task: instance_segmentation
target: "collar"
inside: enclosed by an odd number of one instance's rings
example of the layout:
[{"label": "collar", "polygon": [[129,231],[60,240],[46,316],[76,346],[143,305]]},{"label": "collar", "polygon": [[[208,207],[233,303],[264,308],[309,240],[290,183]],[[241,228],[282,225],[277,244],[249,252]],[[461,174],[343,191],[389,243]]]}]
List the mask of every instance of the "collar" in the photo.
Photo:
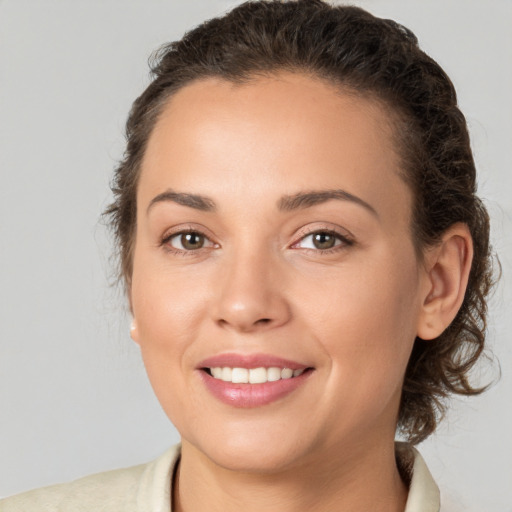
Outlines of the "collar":
[{"label": "collar", "polygon": [[419,452],[411,444],[400,442],[395,442],[395,449],[397,464],[402,477],[409,484],[409,491],[405,511],[403,512],[439,512],[440,508],[440,492],[424,460]]}]

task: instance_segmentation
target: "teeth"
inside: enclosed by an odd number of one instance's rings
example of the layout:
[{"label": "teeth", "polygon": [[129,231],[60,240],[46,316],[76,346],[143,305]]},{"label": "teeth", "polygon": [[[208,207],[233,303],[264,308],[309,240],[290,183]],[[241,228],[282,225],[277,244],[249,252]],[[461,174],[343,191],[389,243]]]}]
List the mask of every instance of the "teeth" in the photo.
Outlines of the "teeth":
[{"label": "teeth", "polygon": [[284,368],[281,372],[281,379],[288,379],[292,377],[293,377],[293,370],[292,370],[288,368]]},{"label": "teeth", "polygon": [[304,371],[304,369],[293,370],[288,368],[271,367],[267,368],[262,367],[250,369],[234,367],[236,368],[226,367],[215,367],[210,369],[211,374],[214,378],[222,380],[226,382],[239,383],[247,383],[256,384],[270,382],[274,382],[283,379],[288,379],[300,376]]},{"label": "teeth", "polygon": [[216,367],[210,369],[213,376],[214,377],[217,379],[222,379],[222,375],[223,373],[222,368],[218,367]]},{"label": "teeth", "polygon": [[270,382],[277,381],[281,379],[281,368],[272,367],[267,369],[267,380]]},{"label": "teeth", "polygon": [[249,383],[254,384],[267,382],[267,370],[264,368],[257,368],[253,369],[249,369]]},{"label": "teeth", "polygon": [[247,369],[243,368],[233,368],[232,371],[232,382],[235,383],[248,383],[249,381],[249,372]]},{"label": "teeth", "polygon": [[232,369],[228,367],[225,367],[221,369],[222,373],[221,378],[222,380],[228,382],[232,382]]},{"label": "teeth", "polygon": [[281,368],[269,368],[267,371],[267,380],[270,382],[274,382],[281,379]]}]

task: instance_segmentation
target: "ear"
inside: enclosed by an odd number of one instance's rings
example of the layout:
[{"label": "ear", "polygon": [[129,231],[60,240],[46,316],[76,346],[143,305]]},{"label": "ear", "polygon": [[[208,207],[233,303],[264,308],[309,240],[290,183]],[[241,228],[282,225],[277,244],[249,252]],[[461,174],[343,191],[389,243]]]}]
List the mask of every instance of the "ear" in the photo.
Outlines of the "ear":
[{"label": "ear", "polygon": [[126,279],[126,293],[129,305],[129,310],[132,316],[132,320],[130,328],[130,335],[132,339],[136,344],[140,345],[138,328],[136,320],[133,312],[132,295],[131,279]]},{"label": "ear", "polygon": [[130,328],[130,335],[134,342],[140,345],[139,338],[139,334],[137,324],[135,318],[133,318],[132,321]]},{"label": "ear", "polygon": [[458,223],[450,227],[443,235],[440,243],[425,253],[426,278],[417,330],[417,336],[422,339],[428,340],[438,337],[448,327],[455,317],[463,302],[469,277],[473,255],[473,244],[471,235],[466,224]]}]

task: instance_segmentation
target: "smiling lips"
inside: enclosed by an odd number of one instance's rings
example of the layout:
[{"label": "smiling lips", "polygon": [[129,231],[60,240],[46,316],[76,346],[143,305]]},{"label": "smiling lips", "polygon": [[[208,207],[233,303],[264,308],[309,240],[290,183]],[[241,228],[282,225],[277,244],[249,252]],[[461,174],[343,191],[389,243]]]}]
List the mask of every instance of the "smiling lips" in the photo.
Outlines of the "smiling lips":
[{"label": "smiling lips", "polygon": [[302,385],[312,372],[312,368],[294,362],[271,356],[262,355],[244,356],[232,354],[225,354],[204,360],[199,367],[201,379],[211,393],[221,401],[231,406],[245,408],[263,406],[284,397]]}]

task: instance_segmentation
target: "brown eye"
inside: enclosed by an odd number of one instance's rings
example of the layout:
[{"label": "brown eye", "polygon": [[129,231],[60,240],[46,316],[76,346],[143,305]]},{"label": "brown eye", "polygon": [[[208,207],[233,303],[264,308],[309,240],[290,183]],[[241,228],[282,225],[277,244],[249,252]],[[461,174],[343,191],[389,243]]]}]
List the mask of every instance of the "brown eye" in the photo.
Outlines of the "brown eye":
[{"label": "brown eye", "polygon": [[168,238],[167,243],[172,247],[178,250],[183,251],[191,251],[200,249],[206,246],[213,246],[212,242],[204,235],[198,232],[190,231],[186,232],[177,233]]},{"label": "brown eye", "polygon": [[197,249],[203,247],[204,243],[204,236],[197,233],[183,233],[180,238],[180,242],[184,249],[188,250],[192,250]]},{"label": "brown eye", "polygon": [[313,250],[324,251],[338,247],[341,249],[344,247],[353,245],[353,242],[349,239],[338,233],[331,231],[325,230],[323,231],[319,231],[313,232],[305,236],[296,244],[293,246],[295,247]]},{"label": "brown eye", "polygon": [[329,249],[335,246],[336,241],[336,237],[332,234],[324,232],[320,232],[312,235],[312,241],[314,246],[318,249]]}]

